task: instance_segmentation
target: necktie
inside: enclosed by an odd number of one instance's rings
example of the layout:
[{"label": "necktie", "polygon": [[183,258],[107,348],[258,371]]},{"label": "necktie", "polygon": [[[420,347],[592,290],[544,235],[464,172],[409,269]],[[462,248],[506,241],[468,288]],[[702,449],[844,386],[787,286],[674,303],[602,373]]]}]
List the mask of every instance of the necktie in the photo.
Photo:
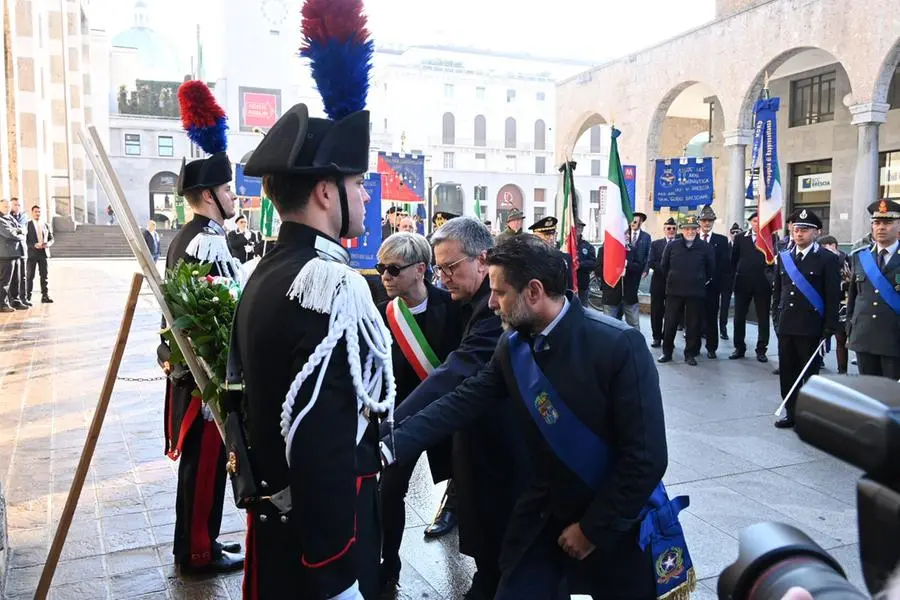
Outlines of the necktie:
[{"label": "necktie", "polygon": [[540,334],[535,337],[533,347],[534,353],[538,353],[548,349],[549,345],[547,342],[547,336]]},{"label": "necktie", "polygon": [[704,233],[703,237],[703,241],[708,243],[708,234],[706,234]]},{"label": "necktie", "polygon": [[888,250],[883,248],[879,253],[879,257],[878,262],[879,270],[883,271],[885,267],[887,262],[887,258]]}]

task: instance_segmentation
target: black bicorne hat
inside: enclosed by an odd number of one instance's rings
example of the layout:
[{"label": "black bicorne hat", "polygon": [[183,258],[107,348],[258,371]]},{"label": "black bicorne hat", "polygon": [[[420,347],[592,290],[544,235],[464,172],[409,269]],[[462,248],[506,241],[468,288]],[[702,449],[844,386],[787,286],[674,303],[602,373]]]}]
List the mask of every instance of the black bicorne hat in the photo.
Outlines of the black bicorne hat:
[{"label": "black bicorne hat", "polygon": [[176,185],[176,193],[181,197],[188,191],[213,188],[232,181],[233,177],[231,164],[226,152],[218,152],[204,159],[196,159],[188,163],[184,158]]}]

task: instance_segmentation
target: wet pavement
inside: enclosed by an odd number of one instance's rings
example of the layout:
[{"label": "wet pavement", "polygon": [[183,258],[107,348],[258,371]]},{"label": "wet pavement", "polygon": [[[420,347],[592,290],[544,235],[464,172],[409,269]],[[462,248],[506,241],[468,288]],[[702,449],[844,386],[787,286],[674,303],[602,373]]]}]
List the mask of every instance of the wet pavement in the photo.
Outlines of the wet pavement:
[{"label": "wet pavement", "polygon": [[[775,520],[799,526],[843,563],[853,582],[862,587],[856,524],[855,485],[860,472],[799,441],[792,432],[773,429],[773,412],[779,403],[775,348],[770,349],[771,362],[763,365],[752,358],[730,362],[731,342],[721,342],[718,362],[701,358],[698,368],[680,362],[680,339],[675,362],[659,367],[666,413],[670,465],[665,479],[670,495],[690,494],[691,506],[681,517],[700,582],[694,599],[712,599],[719,572],[736,557],[738,531],[754,522]],[[118,329],[135,263],[125,260],[53,260],[50,264],[50,289],[56,303],[0,317],[0,473],[7,496],[10,555],[6,593],[13,600],[32,598],[75,471]],[[119,376],[151,381],[118,381],[90,471],[50,592],[53,599],[240,599],[241,574],[211,579],[179,580],[172,564],[176,465],[163,455],[162,418],[164,386],[155,363],[159,315],[149,291],[144,287]],[[399,598],[458,599],[466,591],[473,569],[473,561],[457,554],[455,533],[437,541],[425,541],[422,534],[439,503],[444,487],[432,485],[424,457],[418,466],[408,497],[408,526],[401,551],[404,562]],[[221,540],[243,541],[245,527],[243,513],[235,508],[227,492]],[[833,353],[825,362],[835,372]],[[641,322],[648,336],[649,321]]]}]

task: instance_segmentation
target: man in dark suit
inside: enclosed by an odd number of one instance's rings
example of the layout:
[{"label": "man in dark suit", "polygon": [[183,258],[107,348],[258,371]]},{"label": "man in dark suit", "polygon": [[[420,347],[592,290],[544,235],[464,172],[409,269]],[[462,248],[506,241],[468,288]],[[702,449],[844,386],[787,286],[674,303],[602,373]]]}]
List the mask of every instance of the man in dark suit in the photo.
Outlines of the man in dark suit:
[{"label": "man in dark suit", "polygon": [[715,359],[719,343],[719,313],[721,297],[721,291],[726,282],[731,276],[730,246],[727,238],[723,235],[711,232],[716,218],[716,214],[712,207],[707,205],[702,208],[698,216],[700,225],[699,239],[709,245],[714,257],[714,270],[710,281],[707,285],[703,327],[708,358]]},{"label": "man in dark suit", "polygon": [[745,336],[747,315],[751,301],[755,306],[758,329],[758,339],[756,347],[757,360],[762,363],[769,361],[766,355],[770,336],[770,313],[772,289],[773,269],[766,261],[765,256],[756,246],[757,237],[759,233],[758,213],[753,213],[749,219],[751,230],[744,235],[736,238],[732,249],[731,262],[735,274],[734,291],[735,301],[734,324],[734,344],[735,350],[728,359],[744,359],[746,352]]},{"label": "man in dark suit", "polygon": [[[18,300],[18,303],[26,308],[33,306],[28,298],[26,276],[26,258],[28,254],[25,241],[19,246],[19,258],[15,264],[15,270],[10,288],[10,293],[11,297]],[[9,216],[19,227],[21,231],[26,232],[27,219],[21,209],[21,204],[19,199],[14,197],[10,201],[10,207]]]},{"label": "man in dark suit", "polygon": [[237,230],[228,233],[227,236],[229,249],[233,257],[243,264],[257,256],[261,253],[261,236],[259,232],[255,232],[250,230],[245,216],[242,214],[237,217],[236,222]]},{"label": "man in dark suit", "polygon": [[154,220],[148,221],[146,229],[142,230],[142,234],[151,256],[154,262],[158,261],[161,252],[160,245],[160,237],[158,232],[156,231],[157,225]]},{"label": "man in dark suit", "polygon": [[900,203],[886,199],[877,201],[868,207],[872,222],[872,245],[858,249],[851,255],[851,280],[848,298],[847,314],[848,348],[856,352],[858,368],[861,374],[890,377],[895,380],[900,379],[900,241]]},{"label": "man in dark suit", "polygon": [[646,214],[639,212],[635,212],[629,230],[626,234],[626,269],[623,281],[623,294],[624,314],[626,323],[640,330],[640,309],[638,291],[642,278],[646,276],[648,272],[649,257],[652,240],[649,234],[641,229],[647,218]]},{"label": "man in dark suit", "polygon": [[663,335],[663,326],[665,310],[665,290],[666,286],[665,275],[662,270],[661,265],[663,253],[668,244],[675,239],[677,227],[676,221],[671,216],[664,224],[664,237],[652,242],[648,263],[648,268],[652,271],[650,288],[651,300],[650,306],[651,310],[651,324],[652,340],[651,347],[661,347]]},{"label": "man in dark suit", "polygon": [[720,307],[719,320],[720,338],[723,340],[728,340],[727,326],[734,286],[734,275],[731,262],[731,256],[733,251],[734,241],[743,233],[740,227],[737,223],[733,223],[729,231],[727,263],[728,263],[728,276],[722,283],[720,295]]},{"label": "man in dark suit", "polygon": [[[450,293],[432,286],[426,277],[432,261],[432,250],[424,236],[415,233],[399,232],[389,237],[379,248],[377,267],[390,300],[378,307],[393,335],[392,353],[396,393],[395,405],[402,405],[403,400],[459,346],[462,329],[459,305],[452,302]],[[388,470],[382,476],[380,482],[383,537],[379,588],[383,594],[392,591],[398,583],[401,566],[399,551],[405,526],[406,507],[404,501],[415,465],[415,460],[401,468]],[[451,448],[449,442],[428,451],[428,460],[434,483],[450,479]]]},{"label": "man in dark suit", "polygon": [[690,216],[680,226],[683,235],[667,246],[663,254],[661,268],[666,278],[666,304],[665,327],[662,349],[663,353],[657,362],[666,363],[672,360],[678,323],[682,315],[684,316],[686,340],[684,355],[685,361],[692,366],[697,366],[696,357],[700,353],[701,340],[700,336],[704,312],[704,305],[707,295],[706,290],[714,273],[714,259],[710,246],[698,237],[699,224],[696,217]]},{"label": "man in dark suit", "polygon": [[9,215],[10,202],[5,199],[0,199],[0,311],[5,313],[28,309],[25,305],[19,302],[17,297],[12,297],[11,288],[25,235],[15,219]]},{"label": "man in dark suit", "polygon": [[[584,311],[574,294],[566,293],[560,259],[531,236],[520,236],[494,248],[487,257],[490,267],[491,307],[499,313],[506,329],[487,368],[397,428],[392,438],[381,439],[384,462],[404,463],[459,428],[488,419],[486,412],[501,404],[513,409],[514,419],[508,425],[525,442],[535,470],[512,513],[502,553],[503,578],[495,599],[506,600],[568,598],[570,593],[589,594],[596,598],[629,598],[648,600],[666,592],[657,588],[657,568],[664,577],[678,564],[678,575],[669,581],[673,588],[690,589],[690,561],[676,516],[685,498],[670,503],[660,482],[667,465],[665,430],[658,375],[642,335],[634,329],[593,311]],[[657,496],[659,506],[672,507],[672,562],[656,558],[651,545],[638,543],[643,524],[650,529],[660,512],[647,505]]]},{"label": "man in dark suit", "polygon": [[774,424],[779,428],[793,428],[795,404],[800,385],[793,385],[802,375],[803,381],[818,373],[821,364],[820,357],[816,357],[804,374],[803,368],[817,351],[822,340],[829,338],[837,331],[841,292],[840,265],[837,256],[814,241],[822,225],[821,219],[811,211],[803,209],[792,214],[792,245],[779,252],[773,297],[773,303],[778,326],[778,339],[780,390],[783,399],[794,388],[786,404],[786,415]]},{"label": "man in dark suit", "polygon": [[[528,463],[523,443],[510,426],[512,415],[508,406],[498,405],[484,418],[453,435],[452,462],[453,481],[456,487],[460,552],[474,558],[477,570],[467,597],[473,600],[493,598],[500,578],[499,554],[508,519],[514,503],[528,476]],[[470,217],[460,217],[449,221],[431,237],[435,255],[435,272],[462,312],[463,330],[459,347],[406,398],[396,411],[395,422],[399,424],[444,395],[449,393],[488,364],[502,332],[500,319],[488,305],[490,292],[485,255],[493,245],[493,237],[478,219]],[[382,435],[387,435],[390,430],[383,424]]]},{"label": "man in dark suit", "polygon": [[578,258],[579,262],[577,272],[578,294],[579,298],[583,305],[587,305],[590,294],[590,280],[591,274],[597,265],[597,254],[596,250],[592,244],[583,238],[583,234],[585,223],[579,219],[576,223],[576,228],[578,239]]},{"label": "man in dark suit", "polygon": [[26,241],[28,252],[27,285],[27,297],[30,301],[32,294],[35,272],[39,271],[42,303],[53,303],[48,291],[48,267],[49,249],[54,243],[53,234],[48,225],[41,221],[41,207],[35,204],[31,210],[32,218],[28,223]]}]

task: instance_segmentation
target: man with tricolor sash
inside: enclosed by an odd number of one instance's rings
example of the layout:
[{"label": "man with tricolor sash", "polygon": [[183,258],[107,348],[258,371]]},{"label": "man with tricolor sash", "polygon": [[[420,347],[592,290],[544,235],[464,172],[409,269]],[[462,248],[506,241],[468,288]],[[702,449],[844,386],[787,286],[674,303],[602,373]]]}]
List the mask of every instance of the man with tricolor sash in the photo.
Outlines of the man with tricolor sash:
[{"label": "man with tricolor sash", "polygon": [[696,579],[677,515],[689,502],[685,496],[669,500],[661,481],[667,465],[666,437],[658,374],[641,332],[615,320],[583,308],[575,295],[566,290],[563,259],[534,236],[520,234],[487,253],[491,291],[490,306],[504,322],[504,333],[487,367],[396,429],[393,437],[382,438],[382,461],[405,463],[453,432],[485,418],[485,411],[507,404],[514,414],[509,426],[524,440],[534,471],[511,514],[500,562],[503,574],[496,600],[558,600],[571,593],[588,594],[597,599],[687,599]]},{"label": "man with tricolor sash", "polygon": [[884,199],[871,204],[868,208],[872,222],[872,235],[873,243],[855,251],[851,258],[851,280],[848,298],[848,348],[856,352],[859,372],[866,375],[886,376],[896,380],[900,378],[900,242],[900,203]]},{"label": "man with tricolor sash", "polygon": [[779,252],[773,297],[774,317],[777,326],[780,387],[782,398],[787,397],[786,415],[774,424],[779,428],[790,428],[794,426],[794,410],[800,385],[795,385],[798,379],[805,380],[818,372],[821,365],[820,348],[823,340],[830,338],[838,328],[841,290],[840,265],[837,256],[817,243],[815,239],[822,226],[822,220],[812,211],[801,209],[790,215],[792,243]]},{"label": "man with tricolor sash", "polygon": [[[407,396],[438,367],[444,362],[449,354],[459,346],[462,324],[459,305],[453,303],[449,293],[430,284],[427,276],[432,260],[431,246],[423,235],[399,231],[383,242],[378,252],[377,268],[390,300],[378,307],[392,332],[393,369],[396,386],[396,404],[400,405]],[[404,502],[416,461],[412,461],[401,468],[385,471],[380,482],[383,537],[379,587],[382,592],[389,592],[398,584],[401,565],[399,551],[405,526],[406,507]],[[450,478],[450,441],[428,450],[428,461],[435,484]]]}]

